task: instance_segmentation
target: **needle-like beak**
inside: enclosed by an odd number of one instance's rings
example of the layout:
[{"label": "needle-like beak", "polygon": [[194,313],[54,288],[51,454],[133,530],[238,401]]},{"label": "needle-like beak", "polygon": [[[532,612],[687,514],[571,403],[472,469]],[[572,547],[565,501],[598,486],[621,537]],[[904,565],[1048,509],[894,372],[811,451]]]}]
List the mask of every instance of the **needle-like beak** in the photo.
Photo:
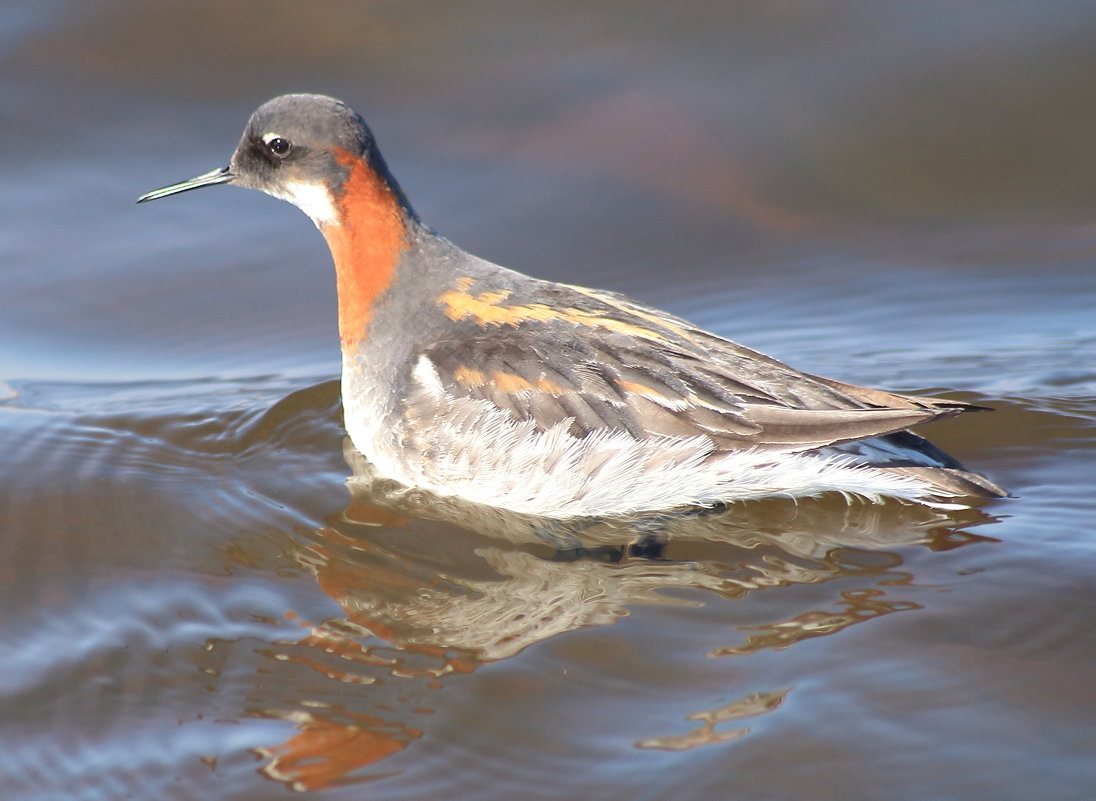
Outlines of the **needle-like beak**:
[{"label": "needle-like beak", "polygon": [[236,176],[230,171],[229,167],[223,167],[175,184],[151,191],[138,198],[137,203],[140,203],[191,190],[213,185],[222,184],[232,181]]}]

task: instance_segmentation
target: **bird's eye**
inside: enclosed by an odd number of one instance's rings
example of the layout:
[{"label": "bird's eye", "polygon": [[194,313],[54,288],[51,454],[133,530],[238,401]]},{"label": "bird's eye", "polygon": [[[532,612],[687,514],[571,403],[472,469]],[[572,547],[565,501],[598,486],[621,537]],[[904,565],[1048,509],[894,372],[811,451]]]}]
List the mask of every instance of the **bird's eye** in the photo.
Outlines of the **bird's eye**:
[{"label": "bird's eye", "polygon": [[271,154],[279,158],[283,158],[288,155],[292,147],[291,143],[288,140],[278,136],[273,136],[266,139],[264,143]]}]

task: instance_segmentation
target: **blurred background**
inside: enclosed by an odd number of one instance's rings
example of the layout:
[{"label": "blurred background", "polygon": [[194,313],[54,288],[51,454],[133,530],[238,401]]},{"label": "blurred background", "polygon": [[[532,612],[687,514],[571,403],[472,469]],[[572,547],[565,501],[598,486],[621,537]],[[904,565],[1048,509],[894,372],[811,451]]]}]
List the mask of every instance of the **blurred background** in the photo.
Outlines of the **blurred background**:
[{"label": "blurred background", "polygon": [[[131,209],[140,192],[226,163],[250,111],[272,95],[312,90],[342,97],[368,118],[393,169],[424,219],[466,249],[541,277],[603,285],[688,312],[699,295],[701,322],[766,347],[783,293],[810,291],[826,320],[862,314],[878,301],[857,285],[896,270],[879,292],[924,294],[926,281],[976,307],[993,305],[993,323],[1015,312],[987,266],[1025,284],[1025,303],[1071,304],[1076,275],[1042,293],[1090,242],[1096,123],[1093,36],[1096,12],[1083,4],[794,2],[684,3],[325,2],[305,8],[293,2],[12,4],[2,13],[5,170],[2,357],[13,375],[246,372],[257,357],[288,370],[331,350],[333,280],[323,242],[299,211],[234,188]],[[746,314],[761,319],[722,323],[713,291]],[[952,308],[925,307],[921,319],[947,315],[951,334],[965,333]],[[911,337],[934,332],[919,320]]]},{"label": "blurred background", "polygon": [[[8,678],[0,681],[5,799],[274,798],[316,790],[325,798],[1018,798],[1088,799],[1095,783],[1093,721],[1093,423],[1096,412],[1096,4],[1011,1],[755,0],[748,2],[571,2],[567,0],[146,2],[46,0],[0,5],[0,572]],[[1000,410],[940,427],[939,443],[1020,496],[990,510],[975,534],[962,526],[822,520],[756,523],[815,545],[684,545],[668,566],[561,565],[503,548],[476,526],[370,517],[368,531],[346,521],[348,468],[340,447],[334,278],[324,240],[300,211],[257,193],[222,187],[135,207],[138,194],[226,164],[251,110],[282,92],[323,92],[345,100],[368,119],[392,170],[425,221],[470,252],[536,276],[622,291],[813,373],[907,392],[944,392]],[[557,609],[558,625],[489,646],[448,639],[439,632],[475,629],[522,605]],[[485,575],[510,592],[487,611],[454,606],[441,624],[412,602],[421,586],[491,599]],[[532,580],[575,591],[567,604],[526,591]],[[726,722],[765,715],[743,731]],[[796,647],[777,635],[794,622]]]}]

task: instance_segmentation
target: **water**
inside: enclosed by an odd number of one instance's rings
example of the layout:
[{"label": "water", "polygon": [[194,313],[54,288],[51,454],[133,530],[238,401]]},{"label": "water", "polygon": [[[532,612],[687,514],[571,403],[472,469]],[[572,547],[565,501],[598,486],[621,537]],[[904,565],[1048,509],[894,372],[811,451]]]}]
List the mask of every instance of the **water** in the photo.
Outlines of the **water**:
[{"label": "water", "polygon": [[[4,799],[514,799],[1089,799],[1096,784],[1094,457],[1096,302],[1092,57],[1096,12],[1076,3],[768,3],[764,4],[364,3],[310,9],[268,3],[55,3],[0,9],[4,167],[0,251],[0,643],[0,772]],[[619,558],[627,530],[591,528],[589,558],[563,561],[516,523],[402,496],[369,477],[345,445],[338,400],[333,275],[322,239],[297,210],[250,192],[222,188],[134,208],[138,193],[224,164],[251,109],[270,95],[301,90],[339,94],[368,115],[392,167],[423,217],[469,250],[536,275],[625,291],[812,372],[905,392],[944,392],[998,409],[933,427],[933,440],[1012,490],[1017,497],[953,518],[905,507],[771,502],[669,524],[675,535],[662,561]]]}]

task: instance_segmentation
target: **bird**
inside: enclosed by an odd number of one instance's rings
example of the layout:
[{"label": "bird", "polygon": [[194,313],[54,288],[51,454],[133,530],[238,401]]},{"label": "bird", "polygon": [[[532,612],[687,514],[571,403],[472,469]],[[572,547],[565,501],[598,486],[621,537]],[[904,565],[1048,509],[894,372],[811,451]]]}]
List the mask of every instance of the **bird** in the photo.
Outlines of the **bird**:
[{"label": "bird", "polygon": [[335,265],[342,366],[341,390],[346,431],[355,448],[384,476],[411,487],[484,506],[555,520],[622,517],[680,509],[701,509],[773,497],[800,498],[837,494],[849,502],[896,500],[946,508],[966,507],[1009,494],[909,429],[986,407],[943,398],[898,394],[811,375],[619,293],[537,279],[469,254],[422,222],[392,175],[365,120],[346,103],[323,94],[286,94],[255,109],[227,166],[144,194],[138,203],[222,183],[254,189],[292,203],[309,216],[325,238]]}]

